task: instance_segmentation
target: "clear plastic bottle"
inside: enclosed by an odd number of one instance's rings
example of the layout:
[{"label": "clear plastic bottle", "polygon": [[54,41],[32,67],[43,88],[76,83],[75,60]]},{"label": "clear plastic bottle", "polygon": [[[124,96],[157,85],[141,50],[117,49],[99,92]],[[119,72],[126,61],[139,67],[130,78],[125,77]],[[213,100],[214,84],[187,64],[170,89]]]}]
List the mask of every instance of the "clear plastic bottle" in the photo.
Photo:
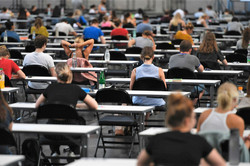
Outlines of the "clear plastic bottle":
[{"label": "clear plastic bottle", "polygon": [[156,32],[157,34],[161,34],[161,26],[159,25],[157,25],[156,28],[157,31]]},{"label": "clear plastic bottle", "polygon": [[136,36],[136,30],[133,30],[133,37],[135,40]]},{"label": "clear plastic bottle", "polygon": [[36,36],[35,31],[33,31],[32,36],[32,40],[35,40]]},{"label": "clear plastic bottle", "polygon": [[0,89],[6,88],[5,87],[5,76],[4,72],[2,68],[0,68]]},{"label": "clear plastic bottle", "polygon": [[61,11],[61,16],[64,16],[64,8],[62,6]]},{"label": "clear plastic bottle", "polygon": [[108,49],[109,48],[106,48],[105,55],[105,61],[108,61],[106,62],[110,61],[110,53]]},{"label": "clear plastic bottle", "polygon": [[239,98],[239,102],[242,98],[244,98],[245,95],[244,94],[243,87],[241,85],[240,87],[238,87]]},{"label": "clear plastic bottle", "polygon": [[59,35],[58,27],[56,27],[55,32],[55,36],[58,37]]},{"label": "clear plastic bottle", "polygon": [[248,52],[247,57],[247,63],[250,63],[250,52]]},{"label": "clear plastic bottle", "polygon": [[7,30],[5,30],[4,35],[4,42],[8,42],[8,39]]},{"label": "clear plastic bottle", "polygon": [[72,65],[73,68],[76,68],[77,66],[77,59],[76,54],[77,53],[73,52]]}]

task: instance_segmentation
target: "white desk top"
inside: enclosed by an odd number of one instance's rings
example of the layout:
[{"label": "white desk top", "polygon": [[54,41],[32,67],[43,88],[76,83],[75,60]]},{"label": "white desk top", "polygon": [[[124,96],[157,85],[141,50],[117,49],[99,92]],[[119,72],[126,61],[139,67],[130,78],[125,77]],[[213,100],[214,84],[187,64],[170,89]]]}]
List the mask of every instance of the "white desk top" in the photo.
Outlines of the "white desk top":
[{"label": "white desk top", "polygon": [[15,92],[19,90],[19,87],[6,87],[0,90],[4,93],[8,93]]},{"label": "white desk top", "polygon": [[98,126],[78,125],[64,125],[46,124],[40,124],[14,123],[13,125],[12,132],[17,133],[43,133],[50,134],[48,133],[57,134],[75,134],[80,135],[85,134],[89,134],[98,130],[99,130],[100,127]]},{"label": "white desk top", "polygon": [[[244,71],[240,70],[204,70],[203,72],[199,72],[196,70],[193,72],[201,74],[214,75],[220,75],[218,74],[223,75],[238,75],[243,74]],[[163,69],[164,72],[166,72],[169,70],[167,69]]]},{"label": "white desk top", "polygon": [[96,67],[92,68],[79,68],[81,67],[73,68],[71,66],[71,71],[74,72],[99,72],[107,70],[107,68],[100,68]]},{"label": "white desk top", "polygon": [[25,43],[23,42],[6,42],[8,43],[4,42],[0,42],[0,45],[23,45]]},{"label": "white desk top", "polygon": [[228,63],[228,66],[233,67],[249,67],[250,65],[250,63],[241,63],[236,62],[232,63]]},{"label": "white desk top", "polygon": [[112,60],[108,61],[100,60],[90,60],[88,61],[92,64],[120,64],[133,65],[138,63],[138,61],[134,61],[120,60]]},{"label": "white desk top", "polygon": [[238,39],[243,37],[240,35],[223,35],[223,38],[235,38]]},{"label": "white desk top", "polygon": [[[139,54],[126,54],[124,55],[128,58],[140,58],[141,55]],[[88,56],[91,57],[104,57],[104,53],[92,53]],[[154,57],[157,58],[162,58],[165,56],[161,54],[154,54]]]},{"label": "white desk top", "polygon": [[[25,55],[30,53],[32,52],[21,52],[22,55]],[[57,53],[45,53],[51,55],[55,55]]]},{"label": "white desk top", "polygon": [[[212,109],[212,108],[203,107],[199,107],[197,108],[193,111],[197,114],[200,114],[207,110]],[[235,109],[231,111],[234,113],[235,113],[238,111]]]},{"label": "white desk top", "polygon": [[28,81],[54,81],[52,82],[57,81],[57,77],[47,76],[34,76],[30,77],[26,77],[25,80]]},{"label": "white desk top", "polygon": [[[218,80],[207,80],[191,79],[166,79],[166,83],[169,84],[186,84],[195,85],[199,84],[212,85],[216,85],[220,83],[222,81]],[[132,78],[109,78],[111,79],[106,79],[106,82],[113,83],[129,83],[131,79]]]},{"label": "white desk top", "polygon": [[[61,43],[57,43],[59,42],[55,43],[47,43],[47,46],[61,46]],[[106,47],[110,46],[110,44],[94,44],[94,46]]]},{"label": "white desk top", "polygon": [[25,159],[25,156],[21,155],[2,155],[1,153],[0,158],[0,166],[5,166],[13,164],[19,162],[17,161],[21,161]]},{"label": "white desk top", "polygon": [[119,166],[136,166],[137,160],[138,159],[120,159],[114,158],[116,159],[108,158],[82,158],[78,160],[76,160],[76,161],[66,165],[67,166]]}]

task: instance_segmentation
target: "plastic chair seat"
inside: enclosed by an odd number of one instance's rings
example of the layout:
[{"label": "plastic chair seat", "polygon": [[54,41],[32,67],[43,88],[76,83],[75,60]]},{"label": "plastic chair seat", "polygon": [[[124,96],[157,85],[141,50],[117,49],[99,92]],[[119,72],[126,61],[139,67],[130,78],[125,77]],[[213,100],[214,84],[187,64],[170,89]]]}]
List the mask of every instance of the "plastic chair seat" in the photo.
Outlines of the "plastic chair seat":
[{"label": "plastic chair seat", "polygon": [[114,125],[129,126],[136,126],[137,124],[137,122],[135,121],[133,117],[127,116],[116,116],[108,115],[104,117],[100,119],[99,120],[99,125]]}]

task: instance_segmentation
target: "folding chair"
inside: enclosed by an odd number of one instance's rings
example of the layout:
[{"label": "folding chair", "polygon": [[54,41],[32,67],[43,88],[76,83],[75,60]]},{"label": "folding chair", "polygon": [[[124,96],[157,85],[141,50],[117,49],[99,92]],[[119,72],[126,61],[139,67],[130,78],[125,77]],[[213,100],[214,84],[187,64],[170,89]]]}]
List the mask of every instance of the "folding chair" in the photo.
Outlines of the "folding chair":
[{"label": "folding chair", "polygon": [[245,127],[246,129],[249,125],[250,127],[250,117],[249,119],[250,115],[250,107],[245,107],[247,108],[242,108],[237,110],[236,115],[240,116],[244,121],[245,125]]},{"label": "folding chair", "polygon": [[[7,147],[11,146],[14,146],[17,152],[17,145],[14,137],[10,130],[6,128],[2,127],[0,127],[0,139],[1,137],[0,141],[0,145],[3,146],[9,146]],[[18,155],[18,152],[17,153]]]}]

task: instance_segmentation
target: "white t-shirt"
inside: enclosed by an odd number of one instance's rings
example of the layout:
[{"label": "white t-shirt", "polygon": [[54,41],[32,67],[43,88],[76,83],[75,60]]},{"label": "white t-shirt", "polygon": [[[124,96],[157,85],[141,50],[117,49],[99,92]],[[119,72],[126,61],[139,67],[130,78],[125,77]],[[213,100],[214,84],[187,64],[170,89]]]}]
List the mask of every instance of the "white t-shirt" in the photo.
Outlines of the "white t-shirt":
[{"label": "white t-shirt", "polygon": [[[40,65],[46,67],[49,71],[50,73],[50,68],[55,67],[53,59],[49,54],[34,52],[28,54],[24,57],[23,66],[32,65]],[[42,83],[32,82],[28,82],[28,86],[34,89],[46,89],[48,85],[48,83]]]},{"label": "white t-shirt", "polygon": [[0,13],[0,19],[10,19],[11,17],[12,16],[8,13]]},{"label": "white t-shirt", "polygon": [[59,22],[61,23],[57,23],[54,28],[55,31],[57,27],[59,32],[63,32],[68,36],[70,32],[74,32],[74,30],[72,26],[71,25],[64,22]]},{"label": "white t-shirt", "polygon": [[183,17],[184,19],[185,14],[183,10],[182,9],[178,9],[173,13],[174,17],[177,13],[180,13],[182,19]]}]

